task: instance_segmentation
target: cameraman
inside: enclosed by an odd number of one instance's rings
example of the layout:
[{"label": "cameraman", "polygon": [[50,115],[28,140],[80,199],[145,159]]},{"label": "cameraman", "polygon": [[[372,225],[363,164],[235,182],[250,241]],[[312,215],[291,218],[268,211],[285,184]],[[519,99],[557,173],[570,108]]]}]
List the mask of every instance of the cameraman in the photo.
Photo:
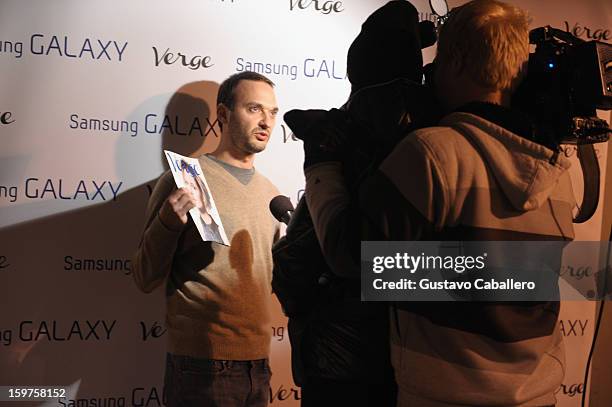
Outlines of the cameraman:
[{"label": "cameraman", "polygon": [[[508,107],[511,95],[523,76],[529,55],[528,18],[522,10],[496,0],[476,0],[454,10],[440,32],[434,80],[437,96],[449,113],[437,127],[418,130],[403,139],[381,165],[377,172],[363,183],[360,192],[360,209],[365,227],[361,240],[419,240],[430,241],[453,240],[569,240],[573,239],[572,210],[574,203],[568,171],[569,162],[554,151],[531,141],[532,125],[528,119]],[[554,392],[562,382],[565,364],[562,337],[557,326],[559,303],[431,303],[406,302],[396,304],[391,311],[391,357],[398,386],[398,406],[552,406],[556,402]],[[320,241],[328,241],[330,228],[350,204],[338,162],[320,162],[307,169],[306,196]]]}]

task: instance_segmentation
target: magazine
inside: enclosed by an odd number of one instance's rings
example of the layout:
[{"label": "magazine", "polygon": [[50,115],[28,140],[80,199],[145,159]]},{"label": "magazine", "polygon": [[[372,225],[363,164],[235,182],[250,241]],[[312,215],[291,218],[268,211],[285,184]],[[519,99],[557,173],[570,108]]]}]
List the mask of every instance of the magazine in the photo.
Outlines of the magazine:
[{"label": "magazine", "polygon": [[183,156],[168,150],[164,150],[167,159],[176,184],[178,188],[186,188],[190,190],[196,201],[196,207],[192,208],[189,213],[196,227],[204,241],[216,242],[224,245],[229,246],[229,242],[226,234],[219,214],[213,198],[212,192],[209,188],[199,163],[198,159]]}]

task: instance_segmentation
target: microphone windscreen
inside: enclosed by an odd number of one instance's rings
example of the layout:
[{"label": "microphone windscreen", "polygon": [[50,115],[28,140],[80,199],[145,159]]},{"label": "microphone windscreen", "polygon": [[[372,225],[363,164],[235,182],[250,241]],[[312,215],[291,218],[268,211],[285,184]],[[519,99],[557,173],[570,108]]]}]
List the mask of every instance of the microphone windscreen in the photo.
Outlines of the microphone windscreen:
[{"label": "microphone windscreen", "polygon": [[270,201],[269,207],[272,214],[278,221],[286,223],[286,219],[288,212],[294,211],[294,208],[289,198],[283,195],[279,195],[274,198]]}]

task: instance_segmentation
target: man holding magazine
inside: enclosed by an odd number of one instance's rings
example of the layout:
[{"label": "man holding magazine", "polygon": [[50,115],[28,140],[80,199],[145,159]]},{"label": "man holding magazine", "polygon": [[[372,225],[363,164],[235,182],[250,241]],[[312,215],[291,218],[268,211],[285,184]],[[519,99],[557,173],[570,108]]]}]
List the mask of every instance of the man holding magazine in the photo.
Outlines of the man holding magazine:
[{"label": "man holding magazine", "polygon": [[149,201],[145,227],[141,242],[133,261],[133,274],[137,285],[144,292],[150,292],[166,282],[168,349],[165,377],[167,406],[205,405],[210,406],[268,406],[270,371],[268,360],[271,336],[270,313],[271,292],[272,244],[279,236],[279,223],[273,219],[268,208],[270,200],[279,194],[277,188],[253,167],[255,154],[265,149],[275,122],[278,109],[272,83],[268,78],[254,72],[242,72],[229,77],[220,86],[217,99],[217,114],[221,129],[220,145],[215,152],[199,157],[198,161],[221,219],[230,246],[204,240],[187,214],[199,202],[188,187],[177,189],[170,170],[161,176]]}]

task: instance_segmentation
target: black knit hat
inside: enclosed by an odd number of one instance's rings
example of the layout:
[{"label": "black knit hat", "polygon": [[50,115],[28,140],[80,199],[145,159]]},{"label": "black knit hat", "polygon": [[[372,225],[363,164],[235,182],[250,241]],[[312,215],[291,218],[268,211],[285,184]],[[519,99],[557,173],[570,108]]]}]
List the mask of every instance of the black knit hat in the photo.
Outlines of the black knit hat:
[{"label": "black knit hat", "polygon": [[352,86],[351,94],[366,86],[389,81],[401,77],[420,83],[422,76],[423,61],[421,51],[421,42],[419,31],[418,11],[410,2],[402,0],[393,0],[372,13],[362,25],[361,31],[349,48],[347,59],[347,74]]}]

